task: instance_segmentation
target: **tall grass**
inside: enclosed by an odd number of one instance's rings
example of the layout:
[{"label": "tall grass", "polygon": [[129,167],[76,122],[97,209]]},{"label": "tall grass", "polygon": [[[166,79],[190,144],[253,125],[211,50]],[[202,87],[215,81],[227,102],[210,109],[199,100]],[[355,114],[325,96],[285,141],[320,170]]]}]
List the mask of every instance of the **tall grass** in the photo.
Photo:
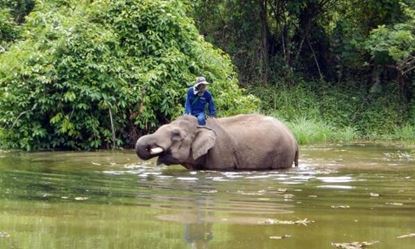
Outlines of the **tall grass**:
[{"label": "tall grass", "polygon": [[325,122],[321,120],[314,120],[303,118],[298,118],[292,122],[288,122],[287,124],[293,132],[299,144],[325,143],[328,142],[348,142],[352,141],[358,137],[357,132],[352,127],[336,128]]},{"label": "tall grass", "polygon": [[290,127],[300,144],[339,142],[350,142],[356,140],[372,140],[401,141],[415,144],[415,117],[403,107],[405,105],[395,89],[386,89],[380,94],[372,95],[357,86],[331,86],[327,83],[321,82],[301,83],[294,86],[281,85],[253,87],[248,91],[261,99],[261,112],[281,119]]},{"label": "tall grass", "polygon": [[382,134],[381,136],[383,140],[401,141],[405,141],[412,144],[415,144],[415,126],[408,124],[405,125],[401,127],[397,127],[392,134]]}]

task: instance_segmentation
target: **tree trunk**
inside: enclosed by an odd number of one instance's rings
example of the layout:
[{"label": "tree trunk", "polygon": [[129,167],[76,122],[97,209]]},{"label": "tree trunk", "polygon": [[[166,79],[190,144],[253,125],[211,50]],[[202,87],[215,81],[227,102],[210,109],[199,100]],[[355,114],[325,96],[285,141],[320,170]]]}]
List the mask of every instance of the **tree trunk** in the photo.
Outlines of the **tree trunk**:
[{"label": "tree trunk", "polygon": [[267,84],[268,82],[269,66],[269,51],[268,38],[269,34],[267,18],[267,0],[259,0],[260,8],[261,33],[261,40],[260,61],[260,70],[261,80],[263,84]]}]

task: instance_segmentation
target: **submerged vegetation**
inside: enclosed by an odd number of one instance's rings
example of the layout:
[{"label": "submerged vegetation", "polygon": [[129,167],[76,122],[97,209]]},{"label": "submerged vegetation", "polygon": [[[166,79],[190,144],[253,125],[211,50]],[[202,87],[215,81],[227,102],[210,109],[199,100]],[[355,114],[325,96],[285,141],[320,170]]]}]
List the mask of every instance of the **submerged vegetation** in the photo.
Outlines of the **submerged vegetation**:
[{"label": "submerged vegetation", "polygon": [[220,116],[257,111],[283,119],[294,132],[300,143],[331,142],[344,142],[363,139],[415,141],[415,2],[407,0],[364,1],[322,0],[303,0],[297,1],[275,0],[248,1],[226,0],[199,1],[179,0],[114,0],[49,0],[5,0],[0,3],[0,148],[33,150],[54,149],[91,149],[130,146],[141,135],[182,114],[185,90],[198,75],[204,75],[210,82]]}]

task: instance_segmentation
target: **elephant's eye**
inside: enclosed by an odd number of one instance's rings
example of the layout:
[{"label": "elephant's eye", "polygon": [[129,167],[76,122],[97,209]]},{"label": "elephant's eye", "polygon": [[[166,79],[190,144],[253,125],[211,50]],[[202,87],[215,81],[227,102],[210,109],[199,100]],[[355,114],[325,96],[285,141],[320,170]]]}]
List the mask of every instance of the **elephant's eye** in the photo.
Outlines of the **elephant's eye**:
[{"label": "elephant's eye", "polygon": [[179,141],[183,138],[182,137],[180,130],[173,130],[172,133],[172,140],[175,141]]}]

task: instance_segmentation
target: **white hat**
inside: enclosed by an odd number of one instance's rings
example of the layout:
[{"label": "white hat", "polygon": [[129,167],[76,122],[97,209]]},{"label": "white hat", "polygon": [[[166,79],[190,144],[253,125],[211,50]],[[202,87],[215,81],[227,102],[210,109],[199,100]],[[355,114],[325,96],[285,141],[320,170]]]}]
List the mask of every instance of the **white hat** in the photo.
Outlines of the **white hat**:
[{"label": "white hat", "polygon": [[205,77],[197,77],[196,80],[194,87],[196,88],[198,86],[202,84],[208,85],[209,84],[206,80]]}]

